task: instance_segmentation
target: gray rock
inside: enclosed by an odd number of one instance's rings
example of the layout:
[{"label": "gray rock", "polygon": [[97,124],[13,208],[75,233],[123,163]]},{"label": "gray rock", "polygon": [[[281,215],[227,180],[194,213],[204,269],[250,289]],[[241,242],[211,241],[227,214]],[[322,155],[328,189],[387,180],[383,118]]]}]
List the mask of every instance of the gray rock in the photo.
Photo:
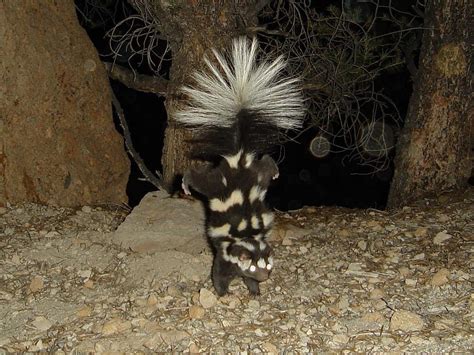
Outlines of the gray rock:
[{"label": "gray rock", "polygon": [[129,248],[138,253],[152,253],[160,251],[174,250],[196,255],[200,253],[207,248],[207,242],[205,238],[204,221],[204,210],[200,201],[174,198],[164,192],[156,191],[146,195],[139,204],[128,216],[115,232],[113,240],[124,248]]}]

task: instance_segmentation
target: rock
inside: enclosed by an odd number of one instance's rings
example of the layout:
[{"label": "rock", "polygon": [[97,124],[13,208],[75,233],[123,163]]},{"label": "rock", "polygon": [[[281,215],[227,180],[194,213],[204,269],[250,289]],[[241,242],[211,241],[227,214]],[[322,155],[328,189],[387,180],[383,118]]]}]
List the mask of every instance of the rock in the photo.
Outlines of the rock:
[{"label": "rock", "polygon": [[164,252],[172,250],[189,254],[197,255],[208,248],[204,227],[205,213],[201,203],[196,200],[173,198],[160,190],[146,194],[115,232],[113,240],[123,248],[132,250],[139,253],[147,253]]},{"label": "rock", "polygon": [[279,352],[277,346],[276,347],[273,343],[267,342],[266,342],[262,344],[262,347],[265,352],[271,354],[278,354]]},{"label": "rock", "polygon": [[82,212],[86,213],[90,213],[92,212],[92,208],[89,206],[83,206],[81,210],[82,210]]},{"label": "rock", "polygon": [[123,332],[128,330],[131,329],[131,322],[126,320],[122,320],[118,318],[114,318],[103,325],[101,331],[102,335],[111,335]]},{"label": "rock", "polygon": [[250,300],[248,303],[248,308],[255,310],[256,310],[260,309],[260,305],[259,301],[255,300]]},{"label": "rock", "polygon": [[448,234],[446,230],[436,234],[436,235],[433,239],[433,243],[436,245],[441,245],[447,240],[453,237],[451,236],[453,235]]},{"label": "rock", "polygon": [[288,237],[284,237],[282,241],[282,245],[285,246],[289,246],[293,245],[293,243],[292,239]]},{"label": "rock", "polygon": [[84,306],[77,311],[77,313],[76,313],[79,318],[89,317],[91,315],[92,311],[92,310],[88,305]]},{"label": "rock", "polygon": [[405,284],[408,286],[412,286],[410,287],[416,286],[418,281],[416,280],[418,279],[414,279],[408,278],[406,279],[405,280]]},{"label": "rock", "polygon": [[423,237],[426,237],[428,233],[428,229],[424,227],[420,227],[416,229],[414,233],[414,236],[419,238]]},{"label": "rock", "polygon": [[362,240],[357,243],[357,247],[363,251],[365,251],[367,248],[367,242],[363,240]]},{"label": "rock", "polygon": [[169,331],[164,331],[160,332],[161,337],[164,342],[168,345],[173,345],[179,342],[184,339],[188,338],[189,336],[188,332],[177,330],[171,330]]},{"label": "rock", "polygon": [[189,309],[189,315],[190,319],[200,319],[204,317],[205,313],[205,309],[202,307],[196,305],[192,305]]},{"label": "rock", "polygon": [[214,307],[217,303],[217,297],[210,291],[204,288],[201,288],[199,296],[199,301],[204,308],[207,309]]},{"label": "rock", "polygon": [[448,269],[444,268],[443,268],[439,270],[433,275],[433,276],[431,280],[431,285],[436,286],[441,286],[449,282],[448,276],[450,275],[450,271]]},{"label": "rock", "polygon": [[[2,184],[0,191],[0,204],[30,201],[47,205],[75,206],[84,204],[113,203],[119,204],[127,202],[126,187],[130,171],[130,162],[123,146],[123,140],[113,123],[110,88],[106,71],[91,41],[78,21],[73,1],[47,2],[43,4],[33,1],[19,6],[14,2],[0,2],[0,26],[2,53],[10,53],[2,58],[0,80],[2,87],[0,97],[1,116],[0,134],[2,138],[0,180]],[[95,70],[84,71],[84,62],[96,62]]]},{"label": "rock", "polygon": [[29,287],[29,292],[31,293],[35,293],[43,289],[44,285],[44,281],[42,277],[40,276],[35,276],[31,281]]},{"label": "rock", "polygon": [[349,337],[345,334],[336,334],[332,337],[332,341],[337,344],[347,344],[349,341]]},{"label": "rock", "polygon": [[32,325],[36,328],[41,331],[45,331],[51,328],[52,324],[53,323],[43,316],[39,316],[35,318],[35,319],[32,323]]},{"label": "rock", "polygon": [[92,270],[81,270],[77,272],[77,274],[79,277],[87,279],[91,277],[92,275]]},{"label": "rock", "polygon": [[189,353],[192,354],[198,354],[200,353],[200,349],[199,348],[195,343],[191,343],[188,348]]},{"label": "rock", "polygon": [[425,325],[425,323],[421,317],[417,314],[410,311],[403,310],[399,310],[394,313],[391,319],[390,328],[392,330],[400,330],[406,332],[419,331],[423,329]]},{"label": "rock", "polygon": [[381,299],[385,296],[385,292],[382,289],[376,288],[370,292],[369,298],[373,300]]},{"label": "rock", "polygon": [[412,260],[424,260],[425,258],[425,253],[420,253],[416,255],[415,255]]},{"label": "rock", "polygon": [[94,286],[94,282],[92,280],[88,280],[84,282],[84,286],[85,288],[92,289]]},{"label": "rock", "polygon": [[150,294],[147,299],[147,306],[154,306],[158,303],[158,299],[155,294]]}]

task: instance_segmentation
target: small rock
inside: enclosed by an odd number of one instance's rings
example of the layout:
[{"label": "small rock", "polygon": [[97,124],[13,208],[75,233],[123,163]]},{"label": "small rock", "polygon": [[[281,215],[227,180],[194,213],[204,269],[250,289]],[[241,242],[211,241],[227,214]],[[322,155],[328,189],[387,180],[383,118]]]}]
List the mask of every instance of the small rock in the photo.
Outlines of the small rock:
[{"label": "small rock", "polygon": [[126,255],[127,257],[127,253],[123,252],[119,252],[121,253],[117,254],[117,258],[119,259],[123,259]]},{"label": "small rock", "polygon": [[365,251],[367,248],[367,242],[363,240],[362,240],[357,243],[357,247],[363,251]]},{"label": "small rock", "polygon": [[349,340],[349,337],[345,334],[337,334],[333,336],[332,341],[337,344],[347,344]]},{"label": "small rock", "polygon": [[43,289],[44,285],[44,281],[42,277],[40,276],[34,276],[30,283],[29,288],[30,293],[35,293]]},{"label": "small rock", "polygon": [[421,238],[422,237],[426,237],[428,233],[428,229],[424,227],[420,227],[416,229],[413,236]]},{"label": "small rock", "polygon": [[217,297],[210,291],[204,288],[201,288],[199,296],[199,301],[204,308],[207,309],[214,307],[217,303]]},{"label": "small rock", "polygon": [[350,236],[351,234],[349,230],[345,229],[340,229],[342,230],[338,230],[337,233],[339,237],[346,238]]},{"label": "small rock", "polygon": [[292,239],[288,237],[284,237],[282,241],[282,245],[285,246],[289,246],[293,245],[293,243]]},{"label": "small rock", "polygon": [[11,260],[12,263],[16,265],[19,265],[21,262],[20,258],[17,254],[13,254]]},{"label": "small rock", "polygon": [[84,286],[85,288],[92,289],[94,285],[94,282],[93,281],[89,279],[90,280],[88,280],[84,282]]},{"label": "small rock", "polygon": [[157,304],[158,302],[158,300],[155,294],[151,294],[147,299],[147,306],[153,306]]},{"label": "small rock", "polygon": [[52,324],[53,323],[43,316],[39,316],[35,318],[35,319],[32,323],[32,325],[36,328],[41,331],[45,331],[51,328]]},{"label": "small rock", "polygon": [[92,275],[92,270],[81,270],[77,272],[77,275],[82,278],[87,279],[91,277]]},{"label": "small rock", "polygon": [[370,292],[369,298],[373,300],[382,299],[385,295],[384,291],[382,289],[376,288]]},{"label": "small rock", "polygon": [[188,349],[190,354],[198,354],[200,353],[200,349],[199,348],[196,344],[192,343],[190,344]]},{"label": "small rock", "polygon": [[265,352],[271,354],[277,354],[279,353],[278,349],[274,344],[269,342],[266,342],[262,344],[262,347]]},{"label": "small rock", "polygon": [[259,337],[261,337],[265,335],[263,331],[259,328],[258,327],[255,331],[255,335]]},{"label": "small rock", "polygon": [[446,230],[436,234],[436,235],[433,239],[433,243],[436,245],[441,245],[447,240],[453,237],[452,235],[448,234]]},{"label": "small rock", "polygon": [[188,338],[189,336],[188,332],[177,330],[171,330],[169,331],[164,331],[160,332],[161,337],[164,342],[168,345],[173,345],[179,342],[184,339]]},{"label": "small rock", "polygon": [[415,255],[412,260],[424,260],[425,258],[425,253],[422,253]]},{"label": "small rock", "polygon": [[81,210],[83,211],[81,212],[87,213],[91,213],[92,209],[90,206],[83,206]]},{"label": "small rock", "polygon": [[436,286],[441,286],[449,282],[448,276],[450,275],[450,271],[448,269],[444,268],[442,268],[434,274],[431,280],[431,285]]},{"label": "small rock", "polygon": [[392,330],[400,330],[406,332],[415,331],[419,331],[424,328],[425,324],[422,318],[417,314],[410,311],[400,310],[401,311],[396,311],[393,315],[391,319],[390,328]]},{"label": "small rock", "polygon": [[120,333],[125,331],[131,329],[131,322],[129,321],[124,321],[118,318],[114,318],[104,324],[101,330],[102,335],[110,335]]},{"label": "small rock", "polygon": [[0,207],[0,215],[2,215],[6,213],[7,211],[8,210],[4,207]]},{"label": "small rock", "polygon": [[76,313],[79,318],[83,318],[91,316],[92,310],[89,306],[84,306],[78,310],[77,313]]},{"label": "small rock", "polygon": [[362,270],[361,265],[360,263],[350,263],[348,266],[347,270],[352,271],[360,271]]},{"label": "small rock", "polygon": [[189,315],[190,319],[202,319],[205,314],[205,309],[202,307],[195,305],[194,305],[189,308]]},{"label": "small rock", "polygon": [[256,310],[260,309],[260,305],[259,301],[255,300],[250,300],[248,303],[248,308],[255,310]]},{"label": "small rock", "polygon": [[176,297],[181,295],[181,293],[179,289],[177,287],[173,286],[169,286],[167,289],[167,294],[173,297]]},{"label": "small rock", "polygon": [[412,279],[408,278],[406,279],[405,280],[405,284],[408,286],[412,286],[412,287],[417,285],[417,279]]},{"label": "small rock", "polygon": [[409,268],[405,267],[400,267],[398,270],[401,275],[401,276],[406,277],[410,275],[410,273],[411,273]]}]

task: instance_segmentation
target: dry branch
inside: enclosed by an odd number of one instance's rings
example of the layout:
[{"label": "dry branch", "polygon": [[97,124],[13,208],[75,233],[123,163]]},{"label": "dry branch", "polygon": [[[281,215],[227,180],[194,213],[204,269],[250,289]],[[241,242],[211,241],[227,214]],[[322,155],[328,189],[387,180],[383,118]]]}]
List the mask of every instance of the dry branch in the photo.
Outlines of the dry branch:
[{"label": "dry branch", "polygon": [[154,93],[161,96],[165,96],[167,91],[168,85],[168,80],[162,78],[157,76],[150,76],[142,74],[139,74],[129,69],[119,65],[111,63],[103,62],[106,67],[110,78],[119,81],[125,85],[130,88],[138,91],[150,93]]}]

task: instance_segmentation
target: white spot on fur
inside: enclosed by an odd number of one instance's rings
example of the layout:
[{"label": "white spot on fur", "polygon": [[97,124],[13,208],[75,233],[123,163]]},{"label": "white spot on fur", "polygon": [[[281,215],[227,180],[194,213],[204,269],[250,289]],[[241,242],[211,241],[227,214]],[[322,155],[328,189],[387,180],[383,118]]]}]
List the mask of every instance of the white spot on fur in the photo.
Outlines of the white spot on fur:
[{"label": "white spot on fur", "polygon": [[267,270],[271,270],[272,269],[272,265],[271,264],[267,264],[266,267]]},{"label": "white spot on fur", "polygon": [[261,189],[263,190],[260,190],[259,196],[259,200],[262,201],[265,199],[266,194],[267,190],[265,189]]},{"label": "white spot on fur", "polygon": [[274,217],[273,213],[263,213],[262,215],[262,219],[264,227],[266,227],[270,226],[274,219]]},{"label": "white spot on fur", "polygon": [[240,150],[237,154],[230,156],[224,156],[224,157],[227,161],[230,167],[233,168],[237,169],[238,167],[238,163],[240,159],[242,154],[242,150]]},{"label": "white spot on fur", "polygon": [[236,240],[235,245],[237,245],[241,246],[250,251],[255,251],[255,246],[250,243],[240,240]]},{"label": "white spot on fur", "polygon": [[265,250],[267,246],[267,244],[262,241],[259,241],[259,246],[261,251]]},{"label": "white spot on fur", "polygon": [[251,220],[251,225],[253,229],[258,229],[260,224],[259,221],[259,220],[256,215],[252,215]]},{"label": "white spot on fur", "polygon": [[258,241],[259,241],[259,242],[263,240],[263,238],[264,238],[262,234],[257,234],[253,237]]},{"label": "white spot on fur", "polygon": [[261,174],[258,174],[257,177],[257,181],[260,182],[261,182],[263,178]]},{"label": "white spot on fur", "polygon": [[257,266],[260,268],[266,268],[266,263],[264,259],[260,258],[257,263]]},{"label": "white spot on fur", "polygon": [[254,159],[254,154],[253,154],[250,153],[245,155],[245,168],[249,168],[252,163]]},{"label": "white spot on fur", "polygon": [[243,203],[243,195],[241,190],[238,189],[233,191],[229,198],[228,197],[225,201],[219,200],[221,199],[215,198],[210,200],[210,208],[212,211],[221,212],[225,212],[231,207],[235,205],[242,205]]},{"label": "white spot on fur", "polygon": [[256,270],[256,267],[253,265],[250,266],[250,271],[253,272],[257,271]]},{"label": "white spot on fur", "polygon": [[261,192],[260,187],[261,186],[256,185],[251,187],[249,194],[249,199],[250,203],[252,203],[259,198]]},{"label": "white spot on fur", "polygon": [[222,182],[224,186],[227,186],[227,180],[225,176],[222,177]]},{"label": "white spot on fur", "polygon": [[224,237],[229,236],[231,225],[228,223],[225,224],[219,227],[209,227],[208,232],[209,237]]},{"label": "white spot on fur", "polygon": [[242,219],[237,228],[238,231],[242,231],[246,229],[247,227],[247,221],[244,219]]},{"label": "white spot on fur", "polygon": [[273,261],[273,257],[270,256],[268,259],[269,265],[273,266],[274,262]]}]

